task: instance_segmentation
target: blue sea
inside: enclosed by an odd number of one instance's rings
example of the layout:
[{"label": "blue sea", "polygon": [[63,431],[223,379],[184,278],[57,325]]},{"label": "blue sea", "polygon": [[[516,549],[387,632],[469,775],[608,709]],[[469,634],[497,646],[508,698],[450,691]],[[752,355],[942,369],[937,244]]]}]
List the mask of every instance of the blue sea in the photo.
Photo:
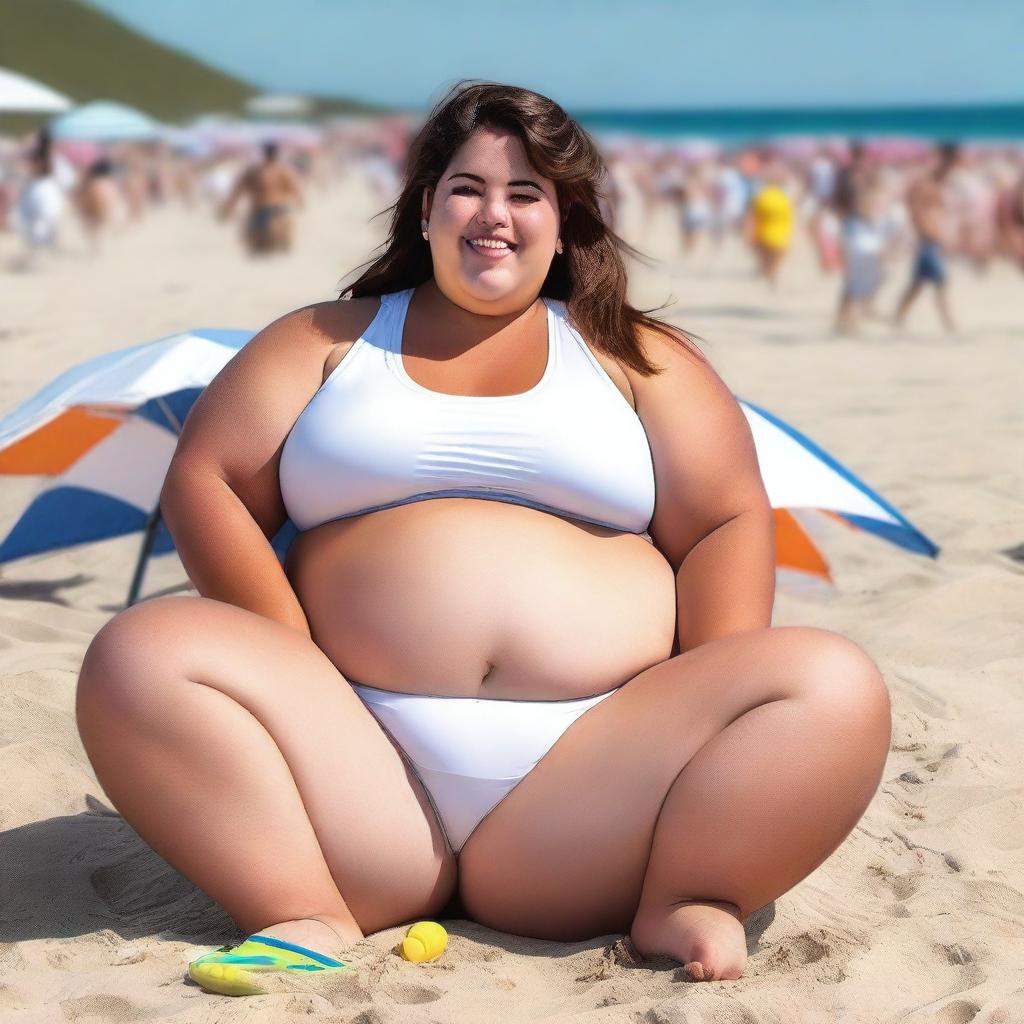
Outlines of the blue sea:
[{"label": "blue sea", "polygon": [[932,140],[1024,140],[1024,103],[981,105],[845,107],[841,108],[824,107],[744,109],[735,108],[634,111],[569,111],[589,130],[602,134],[627,134],[667,139],[696,137],[737,143],[789,136],[887,136],[910,137]]}]

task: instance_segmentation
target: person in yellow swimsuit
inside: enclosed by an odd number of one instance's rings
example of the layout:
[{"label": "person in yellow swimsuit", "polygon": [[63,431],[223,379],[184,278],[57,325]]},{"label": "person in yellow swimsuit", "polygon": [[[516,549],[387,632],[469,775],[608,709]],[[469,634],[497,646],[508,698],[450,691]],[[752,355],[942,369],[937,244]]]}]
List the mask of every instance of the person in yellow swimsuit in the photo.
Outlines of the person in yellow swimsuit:
[{"label": "person in yellow swimsuit", "polygon": [[782,185],[782,170],[778,166],[769,168],[765,176],[765,183],[755,193],[751,203],[748,224],[748,234],[757,256],[760,271],[772,285],[776,284],[779,267],[791,243],[793,233],[794,209],[792,200]]}]

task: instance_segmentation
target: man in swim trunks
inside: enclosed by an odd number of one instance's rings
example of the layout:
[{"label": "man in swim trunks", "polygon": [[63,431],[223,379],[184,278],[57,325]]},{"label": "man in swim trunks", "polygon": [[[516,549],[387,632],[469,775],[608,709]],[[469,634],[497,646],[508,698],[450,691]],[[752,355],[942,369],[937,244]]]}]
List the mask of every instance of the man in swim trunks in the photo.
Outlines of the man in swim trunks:
[{"label": "man in swim trunks", "polygon": [[263,161],[249,168],[242,174],[220,210],[220,219],[227,219],[242,196],[249,196],[250,208],[245,230],[246,243],[251,255],[290,250],[293,231],[291,205],[303,206],[301,189],[297,174],[279,159],[279,151],[276,143],[270,142],[263,145]]},{"label": "man in swim trunks", "polygon": [[946,182],[958,161],[958,147],[953,143],[944,143],[938,149],[936,161],[931,171],[911,186],[907,199],[912,221],[919,239],[911,280],[901,300],[895,316],[895,326],[902,326],[910,307],[928,282],[935,285],[938,310],[946,330],[953,333],[955,326],[949,307],[946,289],[946,270],[943,255],[943,247],[949,235],[950,198]]}]

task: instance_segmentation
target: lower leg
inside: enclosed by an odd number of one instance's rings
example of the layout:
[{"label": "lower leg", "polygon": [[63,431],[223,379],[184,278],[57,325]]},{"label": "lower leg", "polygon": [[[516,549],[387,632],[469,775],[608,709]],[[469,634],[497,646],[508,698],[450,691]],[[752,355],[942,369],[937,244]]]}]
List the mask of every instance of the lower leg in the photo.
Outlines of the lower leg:
[{"label": "lower leg", "polygon": [[877,699],[855,710],[824,698],[792,697],[767,703],[747,712],[702,747],[679,774],[668,793],[659,816],[638,910],[630,933],[641,953],[665,952],[684,963],[694,979],[739,977],[747,954],[742,922],[753,912],[788,890],[823,862],[852,830],[877,788],[889,743],[890,720],[887,700]]},{"label": "lower leg", "polygon": [[936,300],[941,319],[946,331],[950,333],[954,333],[956,329],[956,325],[952,315],[948,299],[948,294],[944,285],[938,285],[936,291]]},{"label": "lower leg", "polygon": [[80,690],[78,713],[79,730],[100,783],[116,807],[146,843],[220,904],[244,931],[269,933],[295,942],[332,941],[333,950],[364,935],[333,880],[289,767],[272,737],[254,715],[224,693],[197,682],[184,680],[174,688],[153,686],[149,697],[167,705],[143,719],[105,701],[90,699],[88,689]]},{"label": "lower leg", "polygon": [[838,333],[845,334],[852,334],[855,329],[855,301],[849,297],[844,295],[840,302],[834,330]]},{"label": "lower leg", "polygon": [[919,281],[910,285],[904,294],[900,302],[894,317],[895,326],[902,326],[904,320],[910,307],[917,297],[923,287],[923,283]]}]

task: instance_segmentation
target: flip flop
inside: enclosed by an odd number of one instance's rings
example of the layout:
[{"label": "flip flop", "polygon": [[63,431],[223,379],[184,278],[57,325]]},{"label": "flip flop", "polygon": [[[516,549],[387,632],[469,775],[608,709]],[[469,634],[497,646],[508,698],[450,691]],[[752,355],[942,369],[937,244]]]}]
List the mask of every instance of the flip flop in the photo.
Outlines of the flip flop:
[{"label": "flip flop", "polygon": [[230,996],[256,995],[284,991],[299,991],[310,977],[353,972],[353,968],[347,964],[301,946],[275,938],[256,934],[250,936],[236,947],[226,946],[193,960],[188,967],[188,976],[207,991]]}]

